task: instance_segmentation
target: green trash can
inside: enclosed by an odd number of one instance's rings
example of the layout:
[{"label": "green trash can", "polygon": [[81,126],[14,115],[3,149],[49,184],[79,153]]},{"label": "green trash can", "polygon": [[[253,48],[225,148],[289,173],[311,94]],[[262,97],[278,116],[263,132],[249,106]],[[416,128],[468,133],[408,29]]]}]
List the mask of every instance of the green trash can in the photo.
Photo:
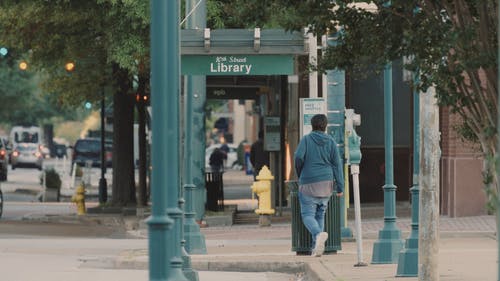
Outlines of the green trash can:
[{"label": "green trash can", "polygon": [[[287,181],[286,183],[290,192],[291,209],[292,215],[292,251],[295,251],[297,255],[311,255],[312,239],[310,234],[304,225],[301,216],[299,199],[298,198],[298,181]],[[340,215],[340,204],[338,196],[333,196],[329,202],[325,218],[325,230],[328,234],[328,238],[325,245],[325,253],[335,253],[341,249],[341,238]]]}]

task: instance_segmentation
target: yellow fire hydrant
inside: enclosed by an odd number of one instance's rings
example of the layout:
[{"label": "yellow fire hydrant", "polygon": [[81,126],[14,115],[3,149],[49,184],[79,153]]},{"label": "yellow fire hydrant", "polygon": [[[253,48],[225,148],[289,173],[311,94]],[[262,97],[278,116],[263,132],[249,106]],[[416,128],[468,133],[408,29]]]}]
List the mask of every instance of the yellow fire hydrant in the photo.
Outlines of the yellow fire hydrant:
[{"label": "yellow fire hydrant", "polygon": [[79,215],[83,215],[86,213],[85,200],[85,189],[84,184],[80,184],[82,185],[79,185],[71,199],[71,201],[75,203],[77,206],[77,214]]},{"label": "yellow fire hydrant", "polygon": [[252,184],[251,188],[253,193],[257,194],[259,198],[259,208],[254,211],[260,215],[259,220],[259,226],[269,226],[270,224],[269,215],[275,214],[275,210],[271,208],[271,182],[274,178],[267,166],[263,166],[256,178],[257,180]]}]

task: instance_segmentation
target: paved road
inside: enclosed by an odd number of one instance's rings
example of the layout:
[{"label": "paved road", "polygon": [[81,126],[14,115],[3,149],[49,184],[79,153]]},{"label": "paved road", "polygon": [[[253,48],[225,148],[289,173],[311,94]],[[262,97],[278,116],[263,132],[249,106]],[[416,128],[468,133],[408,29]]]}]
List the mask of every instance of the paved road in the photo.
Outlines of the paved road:
[{"label": "paved road", "polygon": [[[34,190],[41,189],[41,178],[43,171],[33,168],[17,168],[13,171],[9,165],[8,177],[8,181],[0,183],[3,190],[8,192],[18,190]],[[56,159],[44,159],[44,168],[52,167],[57,170],[61,177],[63,189],[67,188],[69,189],[74,187],[70,173],[70,163],[68,160]],[[92,186],[93,185],[97,186],[100,176],[101,176],[99,168],[92,168],[88,170],[84,168],[84,177],[90,181]],[[112,183],[112,169],[108,168],[105,175],[108,185]]]},{"label": "paved road", "polygon": [[[101,281],[116,280],[127,281],[148,280],[149,270],[142,262],[136,265],[134,258],[130,253],[145,252],[148,247],[148,240],[141,237],[133,237],[120,226],[109,226],[100,224],[56,223],[37,221],[3,221],[0,225],[0,264],[2,265],[1,280],[18,281],[51,281],[55,280],[76,281]],[[286,281],[295,280],[294,275],[274,272],[211,272],[202,270],[197,272],[200,281],[251,281]]]}]

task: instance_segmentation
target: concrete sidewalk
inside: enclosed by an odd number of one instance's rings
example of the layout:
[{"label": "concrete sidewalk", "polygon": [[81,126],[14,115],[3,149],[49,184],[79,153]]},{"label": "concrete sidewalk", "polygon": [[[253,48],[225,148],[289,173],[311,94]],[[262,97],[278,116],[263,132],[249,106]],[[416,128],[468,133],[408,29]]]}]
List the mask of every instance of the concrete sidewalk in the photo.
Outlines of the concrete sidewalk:
[{"label": "concrete sidewalk", "polygon": [[[191,255],[192,267],[199,273],[200,281],[228,281],[239,280],[276,281],[294,280],[307,281],[332,281],[357,280],[370,281],[393,280],[417,280],[417,277],[395,277],[397,270],[397,264],[371,264],[373,244],[378,238],[378,231],[383,228],[383,218],[363,219],[362,225],[363,241],[363,261],[368,263],[368,267],[354,267],[358,260],[356,243],[352,241],[342,241],[342,250],[335,254],[328,254],[318,258],[297,255],[291,251],[291,223],[274,223],[269,227],[260,227],[256,225],[209,226],[200,230],[206,238],[207,255]],[[496,235],[496,220],[494,216],[484,216],[453,218],[442,216],[440,220],[439,263],[440,279],[446,281],[497,280],[498,259]],[[148,229],[143,219],[133,216],[125,216],[106,214],[90,214],[78,217],[75,208],[69,203],[41,203],[36,212],[23,219],[70,223],[91,223],[109,226],[127,228],[129,236],[139,239],[148,239]],[[125,250],[118,255],[108,257],[113,269],[120,269],[125,277],[132,277],[130,272],[140,271],[143,277],[147,276],[148,264],[148,249],[145,247]],[[242,177],[240,172],[227,172],[225,183],[229,186],[250,186],[252,179],[251,175]],[[402,233],[401,239],[406,240],[410,231],[411,218],[397,218],[397,225]],[[355,232],[354,221],[348,220],[348,226]],[[140,278],[125,278],[119,280],[144,280]],[[245,202],[255,205],[255,201],[243,200]]]},{"label": "concrete sidewalk", "polygon": [[[392,280],[417,280],[417,277],[395,277],[397,270],[397,264],[370,264],[373,246],[378,237],[374,234],[375,229],[380,230],[383,226],[383,220],[372,220],[363,224],[369,230],[364,236],[363,250],[364,256],[363,261],[368,263],[368,267],[353,267],[358,261],[356,242],[342,242],[342,250],[335,254],[328,254],[318,258],[306,256],[297,256],[291,249],[291,228],[289,224],[278,224],[263,228],[252,225],[248,225],[225,227],[211,227],[200,229],[205,236],[207,247],[207,255],[191,255],[193,269],[203,272],[207,271],[264,272],[281,272],[291,274],[296,278],[290,280],[365,280],[369,281]],[[463,218],[452,218],[442,217],[441,222],[441,233],[439,253],[439,268],[441,280],[497,280],[497,243],[495,233],[495,218],[490,216]],[[143,268],[147,267],[147,250],[130,251],[124,255],[125,259],[121,259],[116,263],[126,268],[132,264],[136,267]],[[402,239],[407,239],[405,223],[400,223],[403,232]]]},{"label": "concrete sidewalk", "polygon": [[[374,243],[378,238],[378,231],[383,228],[383,218],[363,220],[362,226],[363,236],[363,261],[368,263],[368,267],[353,267],[358,261],[356,244],[353,240],[342,242],[342,250],[335,254],[328,254],[318,258],[306,256],[297,256],[291,249],[291,223],[274,223],[269,227],[261,227],[254,225],[212,226],[199,229],[205,237],[207,255],[191,255],[192,267],[199,272],[200,281],[223,280],[260,280],[264,281],[307,280],[366,280],[370,281],[391,280],[417,280],[417,277],[395,277],[397,270],[397,264],[380,265],[370,264]],[[479,216],[473,217],[454,218],[440,217],[439,266],[441,280],[487,280],[497,280],[497,261],[496,220],[494,216]],[[92,224],[126,228],[128,236],[143,240],[148,238],[148,229],[143,219],[133,216],[124,216],[108,214],[90,214],[83,216],[68,213],[72,210],[65,207],[65,214],[53,214],[41,211],[24,218],[49,222]],[[133,248],[122,251],[119,255],[110,256],[108,262],[112,264],[114,269],[148,271],[148,246],[140,248]],[[397,224],[401,231],[403,240],[407,238],[410,230],[410,218],[397,219]],[[347,221],[353,230],[352,221]],[[55,204],[69,204],[67,203],[50,203]]]}]

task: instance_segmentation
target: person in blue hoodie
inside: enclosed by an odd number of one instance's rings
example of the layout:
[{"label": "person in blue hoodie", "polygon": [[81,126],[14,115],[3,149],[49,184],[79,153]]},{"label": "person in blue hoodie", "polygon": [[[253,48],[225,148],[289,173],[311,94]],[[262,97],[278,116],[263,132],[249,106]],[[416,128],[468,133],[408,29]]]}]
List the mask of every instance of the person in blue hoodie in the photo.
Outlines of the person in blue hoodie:
[{"label": "person in blue hoodie", "polygon": [[338,149],[337,144],[331,136],[325,133],[327,125],[327,118],[323,113],[312,116],[311,123],[313,131],[302,138],[299,143],[294,155],[294,160],[295,170],[299,180],[299,191],[298,195],[303,223],[310,233],[312,238],[312,256],[320,257],[323,253],[325,248],[325,243],[328,237],[328,233],[324,231],[324,223],[326,210],[331,196],[335,190],[336,196],[342,196],[344,187],[343,166]]}]

